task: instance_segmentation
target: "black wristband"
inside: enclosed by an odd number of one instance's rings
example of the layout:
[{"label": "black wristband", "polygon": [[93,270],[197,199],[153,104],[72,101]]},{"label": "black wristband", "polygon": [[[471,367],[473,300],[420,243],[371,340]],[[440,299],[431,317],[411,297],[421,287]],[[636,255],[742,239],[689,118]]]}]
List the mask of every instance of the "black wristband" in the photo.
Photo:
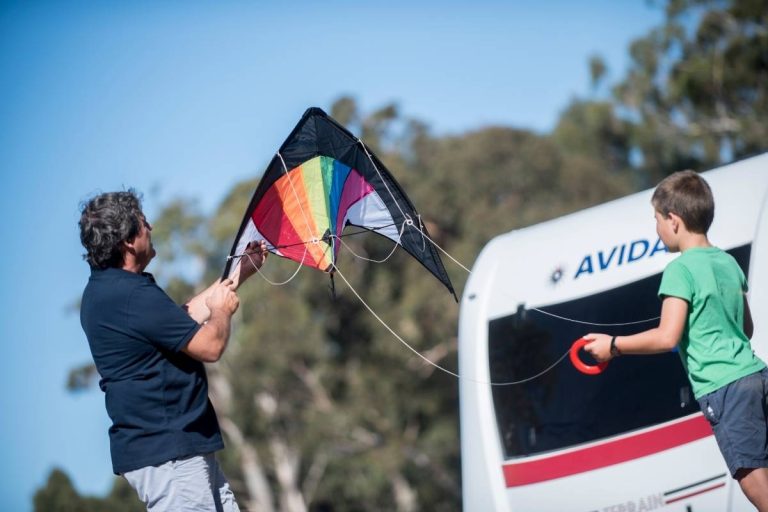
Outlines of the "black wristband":
[{"label": "black wristband", "polygon": [[620,351],[616,345],[616,340],[617,336],[613,336],[611,340],[610,347],[610,354],[615,357],[621,355]]}]

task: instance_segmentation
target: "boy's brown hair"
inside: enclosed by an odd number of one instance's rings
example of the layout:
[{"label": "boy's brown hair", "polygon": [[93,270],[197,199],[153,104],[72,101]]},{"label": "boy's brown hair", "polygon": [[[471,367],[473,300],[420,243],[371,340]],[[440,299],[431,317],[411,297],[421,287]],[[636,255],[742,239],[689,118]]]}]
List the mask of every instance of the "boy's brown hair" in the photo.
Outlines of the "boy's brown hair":
[{"label": "boy's brown hair", "polygon": [[681,218],[689,232],[700,234],[706,234],[714,218],[714,211],[715,207],[712,192],[707,182],[694,171],[687,170],[677,172],[668,176],[658,184],[653,194],[651,202],[655,209],[666,218],[672,212]]}]

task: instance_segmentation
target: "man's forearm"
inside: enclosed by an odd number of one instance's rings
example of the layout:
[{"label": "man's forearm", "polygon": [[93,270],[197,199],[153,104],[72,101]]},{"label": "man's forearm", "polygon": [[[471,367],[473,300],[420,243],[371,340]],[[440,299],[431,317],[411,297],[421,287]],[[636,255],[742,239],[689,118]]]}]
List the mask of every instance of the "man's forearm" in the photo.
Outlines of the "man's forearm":
[{"label": "man's forearm", "polygon": [[210,315],[209,319],[199,330],[188,344],[184,351],[189,355],[194,358],[204,362],[215,362],[219,360],[223,353],[227,345],[230,334],[231,318],[227,313],[221,310],[214,310]]},{"label": "man's forearm", "polygon": [[190,299],[184,304],[184,308],[187,312],[197,323],[202,324],[209,320],[211,312],[206,304],[206,300],[211,291],[220,281],[216,281],[202,292]]}]

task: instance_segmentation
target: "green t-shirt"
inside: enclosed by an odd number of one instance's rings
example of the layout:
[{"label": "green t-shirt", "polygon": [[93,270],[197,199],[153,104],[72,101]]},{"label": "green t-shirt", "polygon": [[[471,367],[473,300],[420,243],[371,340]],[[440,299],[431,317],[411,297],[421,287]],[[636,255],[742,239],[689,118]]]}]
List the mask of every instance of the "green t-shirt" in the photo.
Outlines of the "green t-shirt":
[{"label": "green t-shirt", "polygon": [[744,302],[743,294],[747,291],[747,283],[743,272],[733,257],[716,247],[690,248],[666,266],[659,290],[659,297],[671,296],[685,299],[689,305],[687,323],[678,347],[681,359],[689,378],[696,399],[740,378],[761,370],[767,365],[753,353],[749,340],[743,332]]}]

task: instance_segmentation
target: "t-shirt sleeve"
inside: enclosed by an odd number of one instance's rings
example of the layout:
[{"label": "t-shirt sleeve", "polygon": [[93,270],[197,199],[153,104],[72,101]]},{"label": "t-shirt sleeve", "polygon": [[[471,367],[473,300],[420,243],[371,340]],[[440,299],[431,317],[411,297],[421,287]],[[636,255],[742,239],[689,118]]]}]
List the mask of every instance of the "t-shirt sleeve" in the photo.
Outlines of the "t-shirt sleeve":
[{"label": "t-shirt sleeve", "polygon": [[734,259],[734,265],[736,266],[738,273],[740,281],[740,284],[743,292],[746,293],[749,291],[748,282],[746,277],[743,271],[736,261]]},{"label": "t-shirt sleeve", "polygon": [[175,352],[182,350],[188,343],[200,328],[199,324],[193,319],[180,307],[161,289],[155,283],[146,283],[136,288],[130,296],[127,315],[129,324],[136,334],[158,348]]},{"label": "t-shirt sleeve", "polygon": [[693,282],[691,274],[684,265],[678,262],[678,260],[674,260],[667,265],[663,273],[658,293],[658,296],[662,299],[668,296],[680,298],[692,303],[693,293]]}]

